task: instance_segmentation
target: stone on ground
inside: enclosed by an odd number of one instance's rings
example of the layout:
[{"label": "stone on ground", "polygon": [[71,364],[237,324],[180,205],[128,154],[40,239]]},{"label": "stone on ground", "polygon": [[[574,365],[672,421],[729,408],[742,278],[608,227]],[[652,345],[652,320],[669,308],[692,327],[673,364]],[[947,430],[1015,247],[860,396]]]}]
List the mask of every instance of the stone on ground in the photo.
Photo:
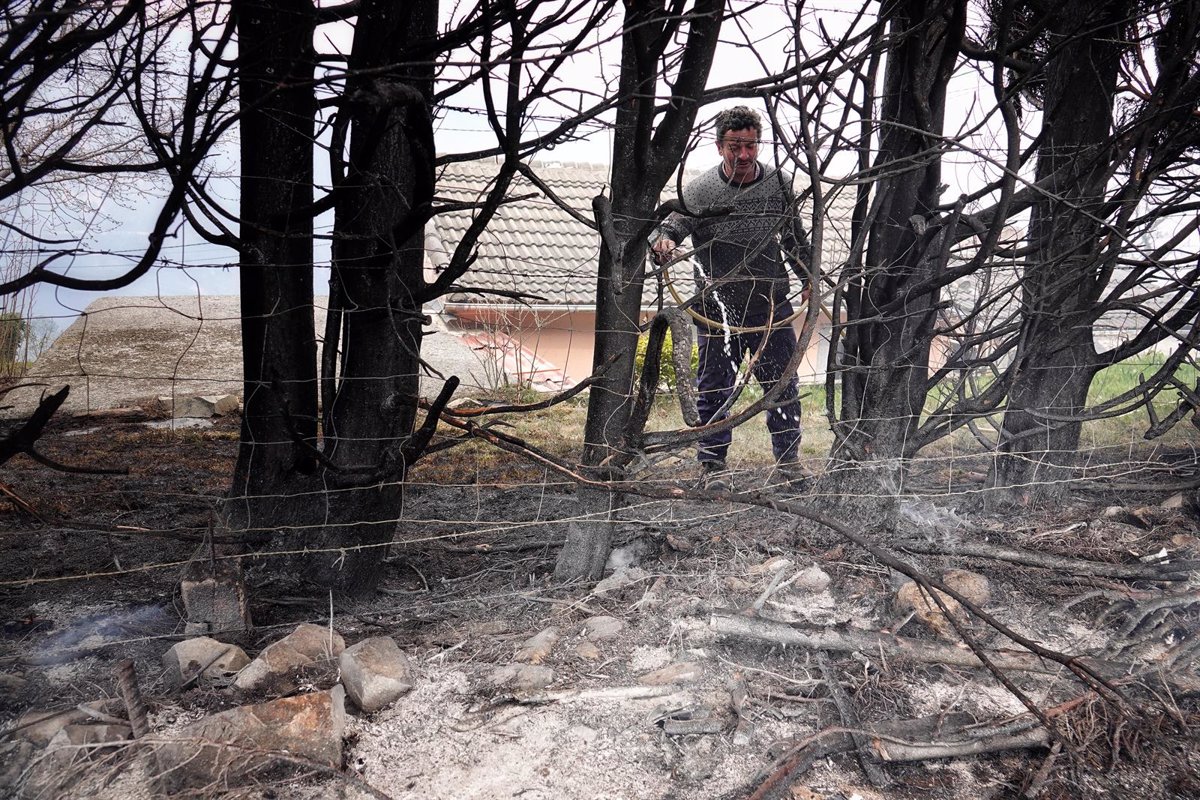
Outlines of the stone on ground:
[{"label": "stone on ground", "polygon": [[[69,709],[60,711],[32,709],[20,715],[15,724],[15,735],[30,742],[35,746],[44,747],[67,725],[84,724],[93,721],[93,717],[79,707]],[[119,712],[124,706],[117,698],[90,702],[83,704],[83,708],[111,716]]]},{"label": "stone on ground", "polygon": [[489,680],[490,685],[496,689],[505,689],[513,691],[537,691],[548,687],[556,677],[554,670],[548,667],[524,664],[510,664],[496,670],[491,676]]},{"label": "stone on ground", "polygon": [[601,659],[602,654],[599,648],[591,641],[585,639],[576,645],[575,652],[578,657],[588,661],[597,661]]},{"label": "stone on ground", "polygon": [[304,771],[305,765],[274,757],[271,753],[284,753],[298,759],[337,769],[342,766],[342,741],[345,725],[344,690],[337,685],[331,690],[283,698],[255,705],[239,707],[200,719],[173,734],[155,752],[157,767],[169,792],[180,792],[188,789],[214,794],[229,788],[252,784],[277,771]]},{"label": "stone on ground", "polygon": [[185,610],[185,633],[191,636],[207,635],[221,632],[238,633],[248,631],[251,627],[249,610],[239,565],[235,562],[220,560],[214,563],[195,561],[181,581],[181,595]]},{"label": "stone on ground", "polygon": [[812,564],[797,575],[793,585],[796,590],[813,593],[819,593],[825,591],[829,586],[831,582],[830,576],[816,564]]},{"label": "stone on ground", "polygon": [[624,627],[625,623],[617,618],[605,615],[598,615],[584,621],[585,635],[588,640],[595,642],[609,640],[616,638]]},{"label": "stone on ground", "polygon": [[661,686],[698,680],[703,674],[703,666],[696,662],[676,662],[667,666],[644,675],[638,680],[642,685]]},{"label": "stone on ground", "polygon": [[341,680],[347,694],[357,707],[367,712],[373,712],[385,707],[413,688],[408,659],[391,637],[377,637],[364,640],[346,649],[339,657]]},{"label": "stone on ground", "polygon": [[234,680],[234,687],[244,691],[250,691],[271,688],[283,692],[294,689],[293,674],[299,668],[329,666],[345,649],[344,639],[338,632],[310,623],[303,623],[289,635],[269,645],[249,664],[239,672]]},{"label": "stone on ground", "polygon": [[251,662],[245,651],[236,645],[223,643],[209,637],[197,637],[179,642],[170,648],[163,656],[164,672],[163,680],[169,690],[174,691],[195,678],[197,683],[207,686],[226,686],[235,674]]},{"label": "stone on ground", "polygon": [[71,724],[63,727],[50,741],[47,746],[47,753],[56,764],[61,767],[84,760],[89,760],[132,738],[132,729],[129,725],[109,724]]},{"label": "stone on ground", "polygon": [[215,416],[224,416],[238,412],[240,408],[240,402],[235,394],[190,396],[183,395],[171,396],[158,396],[157,401],[158,405],[175,419],[192,418],[209,418]]},{"label": "stone on ground", "polygon": [[639,567],[630,567],[625,569],[620,569],[597,583],[592,592],[595,595],[603,595],[623,589],[646,580],[650,577],[649,573]]},{"label": "stone on ground", "polygon": [[514,657],[515,661],[533,664],[540,664],[548,657],[559,638],[559,630],[555,627],[551,626],[525,641],[518,649]]},{"label": "stone on ground", "polygon": [[[954,626],[934,599],[913,581],[906,581],[897,590],[895,602],[898,609],[904,613],[911,611],[916,618],[944,639],[957,641],[958,635]],[[990,585],[986,578],[976,573],[964,570],[949,570],[942,574],[942,582],[948,587],[956,591],[977,606],[985,605],[990,599]],[[969,615],[957,600],[942,592],[934,590],[951,615],[960,623],[969,622]]]}]

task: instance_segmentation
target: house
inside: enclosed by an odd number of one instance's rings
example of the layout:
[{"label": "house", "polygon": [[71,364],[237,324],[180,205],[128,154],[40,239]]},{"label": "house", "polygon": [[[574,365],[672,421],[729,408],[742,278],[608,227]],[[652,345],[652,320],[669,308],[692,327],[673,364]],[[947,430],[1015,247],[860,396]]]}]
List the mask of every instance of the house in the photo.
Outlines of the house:
[{"label": "house", "polygon": [[[437,310],[447,327],[475,349],[491,374],[515,378],[521,385],[544,391],[557,391],[572,387],[591,373],[595,338],[595,288],[599,251],[598,235],[519,175],[509,194],[522,199],[503,205],[479,243],[477,259],[459,283],[470,289],[445,296]],[[573,163],[534,163],[533,169],[561,200],[590,220],[592,198],[608,189],[608,166]],[[448,165],[439,176],[438,192],[443,199],[466,202],[479,201],[486,193],[499,169],[496,161],[482,160]],[[426,267],[429,281],[443,270],[473,218],[468,210],[435,216],[426,233]],[[849,223],[854,197],[848,192],[834,199],[823,238],[823,267],[826,271],[844,261],[849,251]],[[828,354],[830,321],[824,312],[800,370],[802,382],[823,381]],[[648,322],[657,308],[659,287],[651,279],[644,288],[642,322]],[[676,276],[683,297],[693,292],[691,275]],[[674,304],[676,298],[668,293],[663,303]],[[514,292],[526,297],[514,300]]]}]

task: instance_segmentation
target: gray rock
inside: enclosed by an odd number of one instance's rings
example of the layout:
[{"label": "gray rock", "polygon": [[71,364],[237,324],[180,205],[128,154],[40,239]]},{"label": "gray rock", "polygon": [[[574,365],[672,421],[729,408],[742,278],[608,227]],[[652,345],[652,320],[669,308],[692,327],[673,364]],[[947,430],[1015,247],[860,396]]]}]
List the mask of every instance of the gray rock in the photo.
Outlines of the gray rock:
[{"label": "gray rock", "polygon": [[174,691],[195,678],[201,685],[216,686],[227,685],[235,674],[250,663],[250,659],[242,649],[236,645],[223,643],[208,637],[198,637],[178,642],[163,655],[164,673],[164,682],[168,689]]},{"label": "gray rock", "polygon": [[363,711],[373,712],[390,704],[413,688],[408,659],[391,637],[378,637],[364,640],[346,649],[339,657],[342,684],[351,700]]},{"label": "gray rock", "polygon": [[555,627],[551,626],[525,641],[518,649],[514,657],[515,661],[533,664],[540,664],[548,657],[559,638],[559,630]]},{"label": "gray rock", "polygon": [[297,668],[332,664],[345,649],[344,638],[338,633],[327,628],[309,623],[303,623],[287,636],[269,645],[248,665],[239,672],[234,680],[234,687],[247,692],[272,686],[285,693],[295,687],[290,678]]},{"label": "gray rock", "polygon": [[222,394],[220,395],[203,395],[189,396],[185,395],[161,396],[157,398],[158,405],[175,419],[192,418],[206,419],[215,416],[223,416],[239,412],[240,402],[237,396],[232,394]]},{"label": "gray rock", "polygon": [[576,645],[575,652],[578,657],[588,661],[598,661],[602,656],[601,650],[592,642],[588,640],[583,640]]},{"label": "gray rock", "polygon": [[551,684],[557,676],[554,670],[548,667],[524,664],[510,664],[496,670],[492,675],[489,682],[493,688],[517,691],[537,691],[545,688]]},{"label": "gray rock", "polygon": [[308,623],[302,623],[291,633],[276,643],[290,648],[316,661],[336,659],[346,648],[344,638],[336,631],[324,626]]},{"label": "gray rock", "polygon": [[651,575],[639,567],[631,567],[619,570],[597,583],[592,593],[596,595],[602,595],[619,590],[648,579]]},{"label": "gray rock", "polygon": [[193,788],[203,790],[247,785],[275,772],[303,770],[303,766],[273,757],[272,752],[285,752],[290,756],[338,769],[342,766],[342,740],[345,727],[344,690],[337,685],[331,690],[283,698],[264,703],[236,708],[198,720],[175,733],[156,750],[155,758],[167,790],[174,793]]},{"label": "gray rock", "polygon": [[25,690],[28,685],[28,680],[23,676],[18,674],[4,673],[0,672],[0,691],[10,695],[14,695]]},{"label": "gray rock", "polygon": [[819,593],[825,591],[829,586],[831,582],[830,576],[814,563],[800,572],[795,579],[793,585],[796,590],[812,593]]},{"label": "gray rock", "polygon": [[623,629],[626,624],[621,620],[611,616],[601,615],[592,617],[584,621],[585,636],[589,640],[594,642],[615,639]]},{"label": "gray rock", "polygon": [[[38,747],[45,747],[66,726],[86,723],[95,720],[92,716],[78,707],[61,710],[42,710],[32,709],[22,714],[18,719],[15,726],[16,735]],[[113,715],[123,708],[121,701],[116,699],[105,699],[82,704],[84,709],[88,709],[102,714]]]},{"label": "gray rock", "polygon": [[186,630],[189,635],[205,635],[223,632],[232,633],[243,633],[251,628],[249,609],[238,563],[224,560],[213,562],[195,562],[181,581],[181,595],[185,611]]},{"label": "gray rock", "polygon": [[1187,504],[1187,499],[1183,493],[1176,493],[1162,502],[1160,505],[1161,508],[1171,510],[1180,510],[1186,508]]}]

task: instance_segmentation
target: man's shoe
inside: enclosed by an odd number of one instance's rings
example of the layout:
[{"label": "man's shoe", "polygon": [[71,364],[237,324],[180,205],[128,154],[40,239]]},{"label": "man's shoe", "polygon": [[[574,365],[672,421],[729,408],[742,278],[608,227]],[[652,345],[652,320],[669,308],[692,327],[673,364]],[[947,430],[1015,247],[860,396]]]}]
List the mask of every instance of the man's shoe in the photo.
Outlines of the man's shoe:
[{"label": "man's shoe", "polygon": [[707,460],[701,462],[701,485],[704,490],[713,491],[728,491],[730,488],[725,461],[717,461]]},{"label": "man's shoe", "polygon": [[797,460],[792,460],[777,463],[775,470],[775,483],[785,483],[794,489],[802,491],[807,490],[814,481],[814,476]]}]

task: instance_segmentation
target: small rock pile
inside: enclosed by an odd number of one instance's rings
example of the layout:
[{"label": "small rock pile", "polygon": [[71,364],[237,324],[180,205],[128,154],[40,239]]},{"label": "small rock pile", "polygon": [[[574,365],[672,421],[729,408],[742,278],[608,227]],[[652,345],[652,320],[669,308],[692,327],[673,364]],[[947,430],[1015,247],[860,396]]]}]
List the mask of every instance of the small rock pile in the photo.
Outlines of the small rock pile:
[{"label": "small rock pile", "polygon": [[22,787],[24,796],[55,796],[59,789],[73,785],[89,767],[116,768],[129,763],[126,757],[134,753],[157,792],[221,791],[274,775],[291,767],[341,769],[347,698],[365,713],[387,707],[413,688],[408,658],[390,637],[367,638],[349,647],[336,630],[304,623],[250,660],[242,647],[202,635],[176,643],[163,656],[163,685],[173,694],[197,688],[219,693],[240,704],[162,733],[150,732],[137,738],[125,705],[119,698],[87,703],[65,711],[30,710],[18,719],[0,771],[0,787]]}]

